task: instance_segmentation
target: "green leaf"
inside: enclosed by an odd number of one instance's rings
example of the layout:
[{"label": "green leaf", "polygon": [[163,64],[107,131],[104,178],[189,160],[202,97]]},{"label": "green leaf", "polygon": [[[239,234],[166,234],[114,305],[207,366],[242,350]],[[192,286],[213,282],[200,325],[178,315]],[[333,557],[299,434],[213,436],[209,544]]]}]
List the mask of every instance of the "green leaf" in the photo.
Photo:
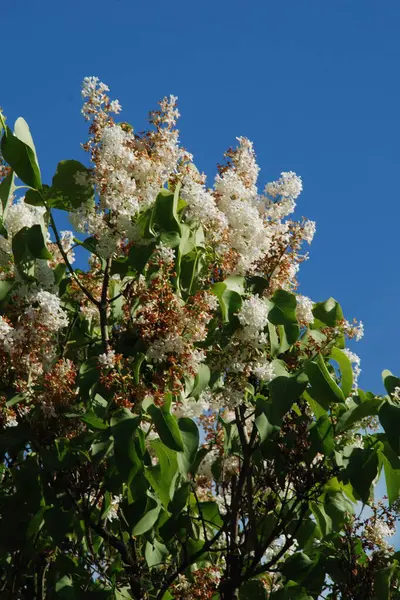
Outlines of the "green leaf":
[{"label": "green leaf", "polygon": [[321,355],[318,355],[317,359],[307,362],[305,365],[305,369],[311,384],[310,394],[324,405],[323,403],[331,403],[344,402],[345,398],[343,392],[331,376]]},{"label": "green leaf", "polygon": [[150,258],[154,250],[155,246],[153,243],[149,245],[143,246],[134,245],[130,248],[128,256],[128,261],[129,265],[139,273],[142,273],[143,269]]},{"label": "green leaf", "polygon": [[391,584],[393,576],[395,573],[399,563],[395,560],[393,564],[386,567],[380,568],[376,570],[374,586],[374,600],[391,600],[392,596],[391,591]]},{"label": "green leaf", "polygon": [[186,482],[180,487],[175,491],[172,501],[168,504],[168,510],[170,513],[177,514],[182,512],[188,503],[190,493],[191,485],[190,481]]},{"label": "green leaf", "polygon": [[129,483],[134,476],[142,467],[141,461],[138,456],[134,442],[134,434],[140,423],[140,418],[136,416],[127,408],[120,408],[113,416],[111,420],[111,429],[114,440],[114,454],[117,467],[123,478]]},{"label": "green leaf", "polygon": [[194,385],[190,395],[195,398],[198,398],[203,390],[206,388],[209,383],[211,374],[210,375],[210,370],[208,366],[204,363],[200,363],[194,382]]},{"label": "green leaf", "polygon": [[34,206],[45,206],[44,199],[41,193],[35,190],[29,189],[26,193],[24,198],[24,202],[27,204]]},{"label": "green leaf", "polygon": [[229,289],[229,288],[226,282],[219,282],[214,284],[212,288],[212,292],[218,297],[221,311],[224,322],[229,322],[235,319],[237,319],[236,315],[240,309],[242,304],[242,300],[241,296],[237,291]]},{"label": "green leaf", "polygon": [[22,117],[18,117],[14,125],[14,135],[20,140],[30,147],[34,153],[36,162],[38,164],[38,160],[36,150],[30,130],[28,124]]},{"label": "green leaf", "polygon": [[14,173],[11,171],[2,181],[0,184],[0,198],[2,209],[1,213],[5,218],[7,212],[7,208],[15,190],[14,177]]},{"label": "green leaf", "polygon": [[181,452],[184,450],[183,442],[176,418],[170,413],[170,402],[165,402],[161,408],[156,407],[154,404],[150,405],[147,410],[153,420],[154,425],[159,436],[163,443],[169,448],[176,451]]},{"label": "green leaf", "polygon": [[169,552],[165,545],[160,542],[155,538],[152,542],[147,542],[145,549],[145,557],[147,564],[149,568],[163,564],[169,553]]},{"label": "green leaf", "polygon": [[[354,514],[354,507],[352,503],[345,495],[342,491],[331,491],[325,494],[324,510],[326,515],[328,515],[331,520],[332,526],[332,531],[339,531],[342,527],[347,518],[347,514]],[[320,508],[322,510],[321,505]]]},{"label": "green leaf", "polygon": [[366,417],[370,416],[377,415],[384,401],[377,398],[373,398],[364,401],[342,414],[338,420],[336,427],[336,434],[342,433],[350,428],[355,423]]},{"label": "green leaf", "polygon": [[241,586],[239,590],[239,600],[267,600],[267,592],[265,586],[260,580],[254,579],[248,581]]},{"label": "green leaf", "polygon": [[145,470],[145,475],[150,484],[160,499],[164,507],[167,509],[169,504],[173,497],[174,493],[176,480],[178,475],[178,466],[176,453],[168,448],[159,440],[152,440],[151,445],[158,459],[158,464],[151,467]]},{"label": "green leaf", "polygon": [[65,575],[55,583],[55,591],[58,596],[67,600],[74,600],[76,597],[75,593],[72,579],[70,575]]},{"label": "green leaf", "polygon": [[322,534],[325,537],[331,533],[333,528],[332,525],[332,519],[325,510],[323,503],[319,501],[320,502],[311,502],[310,505],[311,511]]},{"label": "green leaf", "polygon": [[181,238],[178,232],[174,231],[175,232],[163,232],[160,237],[160,241],[165,245],[171,248],[175,248],[178,247],[181,241]]},{"label": "green leaf", "polygon": [[27,185],[35,189],[42,189],[41,179],[40,170],[36,160],[35,152],[29,145],[18,139],[7,126],[7,135],[4,135],[1,141],[1,151],[5,160],[21,180]]},{"label": "green leaf", "polygon": [[276,325],[283,324],[290,324],[297,323],[296,310],[297,303],[295,295],[284,290],[278,290],[272,295],[271,301],[273,305],[269,312],[268,319],[269,317],[270,322]]},{"label": "green leaf", "polygon": [[335,299],[331,297],[326,302],[320,302],[315,304],[312,311],[315,318],[325,325],[327,325],[330,327],[334,327],[338,322],[343,320],[344,318],[343,312],[339,303]]},{"label": "green leaf", "polygon": [[26,538],[29,539],[33,538],[41,529],[44,523],[44,515],[48,507],[42,506],[30,520],[27,527],[26,532]]},{"label": "green leaf", "polygon": [[382,377],[385,388],[388,393],[389,394],[393,394],[395,390],[396,387],[400,387],[400,379],[392,374],[389,370],[384,370],[382,373]]},{"label": "green leaf", "polygon": [[0,280],[0,301],[4,300],[13,287],[14,285],[14,281],[12,280]]},{"label": "green leaf", "polygon": [[269,438],[277,428],[269,422],[268,415],[271,409],[270,403],[263,396],[257,396],[256,401],[255,424],[259,433],[261,442],[263,442]]},{"label": "green leaf", "polygon": [[179,190],[177,186],[178,193],[172,193],[166,189],[161,189],[156,199],[153,219],[158,226],[160,231],[181,233],[181,228],[177,210],[179,195]]},{"label": "green leaf", "polygon": [[178,425],[181,435],[183,443],[183,452],[178,454],[177,457],[179,469],[182,475],[186,476],[190,471],[195,459],[199,445],[199,441],[200,437],[198,428],[196,424],[192,419],[184,417],[178,420]]},{"label": "green leaf", "polygon": [[276,329],[274,325],[272,323],[268,322],[268,330],[271,356],[274,357],[278,354],[280,349],[280,345]]},{"label": "green leaf", "polygon": [[379,450],[378,454],[383,464],[389,505],[391,505],[398,500],[400,493],[400,459],[393,451],[387,441],[384,441],[384,448],[383,452]]},{"label": "green leaf", "polygon": [[81,364],[78,380],[80,395],[83,400],[87,401],[91,389],[99,380],[100,373],[99,368],[98,357],[96,356],[90,358]]},{"label": "green leaf", "polygon": [[269,312],[268,319],[273,325],[283,325],[287,341],[291,346],[298,338],[300,329],[297,321],[296,310],[297,303],[295,295],[284,290],[277,290],[273,295],[270,301],[272,303],[272,307]]},{"label": "green leaf", "polygon": [[308,379],[305,373],[291,376],[279,376],[274,379],[267,385],[272,399],[272,403],[268,418],[273,425],[280,425],[283,417],[290,409],[292,405],[302,394],[306,388],[308,383]]},{"label": "green leaf", "polygon": [[344,397],[346,398],[350,396],[352,391],[353,383],[353,372],[351,363],[347,355],[343,351],[336,347],[333,347],[329,356],[330,359],[338,363],[340,368],[341,378],[341,387]]},{"label": "green leaf", "polygon": [[305,553],[301,552],[297,552],[288,557],[280,569],[280,570],[287,579],[301,583],[305,579],[312,569],[314,565],[314,563]]},{"label": "green leaf", "polygon": [[329,403],[324,400],[322,402],[317,400],[311,396],[307,390],[303,392],[303,396],[307,401],[316,418],[318,419],[322,416],[326,415],[329,408]]},{"label": "green leaf", "polygon": [[147,509],[143,517],[137,522],[133,528],[132,533],[133,536],[138,536],[143,534],[152,529],[158,518],[161,510],[161,504],[155,502],[153,499],[149,498]]},{"label": "green leaf", "polygon": [[379,412],[379,420],[387,435],[388,441],[396,455],[400,455],[400,407],[395,406],[388,402],[384,402]]},{"label": "green leaf", "polygon": [[82,421],[87,424],[93,429],[98,430],[103,430],[108,429],[108,424],[106,423],[96,415],[94,411],[92,409],[88,411],[81,417]]},{"label": "green leaf", "polygon": [[354,490],[364,504],[368,503],[371,492],[371,486],[378,474],[379,462],[378,454],[374,449],[370,448],[361,449],[355,448],[350,456],[349,462],[345,472],[345,474],[349,479]]},{"label": "green leaf", "polygon": [[224,522],[221,516],[218,505],[215,501],[204,501],[198,503],[197,507],[202,517],[207,524],[211,524],[218,528],[222,527]]},{"label": "green leaf", "polygon": [[329,456],[333,453],[335,447],[332,424],[330,418],[324,414],[317,421],[313,423],[309,431],[311,444],[311,448],[313,455],[320,453]]},{"label": "green leaf", "polygon": [[52,207],[64,210],[71,210],[71,208],[78,208],[84,203],[92,201],[93,195],[93,187],[90,183],[85,185],[81,185],[76,182],[75,178],[77,174],[88,175],[89,173],[88,169],[78,161],[74,160],[64,160],[59,163],[57,167],[56,172],[52,180],[52,185],[49,191],[49,203]]},{"label": "green leaf", "polygon": [[52,255],[47,248],[44,238],[41,225],[37,224],[30,227],[27,231],[26,236],[26,240],[28,248],[31,254],[34,258],[41,259],[52,259]]}]

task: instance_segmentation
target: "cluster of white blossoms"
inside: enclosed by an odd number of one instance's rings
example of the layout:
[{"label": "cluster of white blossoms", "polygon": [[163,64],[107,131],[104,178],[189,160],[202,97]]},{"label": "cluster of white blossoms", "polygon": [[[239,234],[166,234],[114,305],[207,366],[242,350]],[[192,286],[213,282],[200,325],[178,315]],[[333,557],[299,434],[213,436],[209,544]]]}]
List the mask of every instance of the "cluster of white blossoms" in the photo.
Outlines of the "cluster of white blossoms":
[{"label": "cluster of white blossoms", "polygon": [[114,367],[115,363],[115,351],[110,349],[107,353],[103,353],[99,355],[98,360],[100,366],[104,368],[111,369]]},{"label": "cluster of white blossoms", "polygon": [[14,339],[14,330],[6,320],[0,315],[0,342],[6,351],[6,352],[10,353],[13,347]]},{"label": "cluster of white blossoms", "polygon": [[343,351],[349,359],[351,363],[352,367],[353,375],[353,387],[354,391],[357,391],[358,387],[358,377],[360,376],[361,372],[361,366],[360,368],[361,361],[360,357],[355,353],[351,351],[347,348],[346,347]]},{"label": "cluster of white blossoms", "polygon": [[296,298],[297,303],[296,308],[296,315],[299,322],[305,325],[311,324],[314,320],[313,312],[312,311],[313,307],[313,303],[311,299],[305,296],[301,295],[297,295]]},{"label": "cluster of white blossoms", "polygon": [[268,318],[269,308],[265,300],[257,295],[253,295],[248,298],[244,299],[237,316],[242,327],[239,334],[242,340],[252,342],[265,343],[265,336],[263,332],[268,323]]},{"label": "cluster of white blossoms", "polygon": [[[180,186],[180,196],[185,201],[184,218],[190,221],[198,221],[203,226],[206,238],[222,256],[230,256],[231,272],[245,274],[257,271],[259,262],[273,252],[277,245],[290,246],[291,235],[282,219],[293,212],[296,200],[302,189],[302,180],[293,172],[282,173],[278,181],[267,184],[264,195],[259,193],[257,183],[259,171],[252,142],[244,137],[238,137],[238,146],[226,152],[227,164],[219,169],[212,189],[206,188],[204,175],[200,174],[192,163],[192,155],[181,146],[176,125],[179,114],[176,105],[177,97],[171,96],[160,101],[160,110],[151,112],[152,130],[137,135],[127,123],[116,124],[111,115],[121,111],[118,101],[110,101],[107,86],[94,77],[84,79],[83,94],[85,101],[83,113],[91,122],[91,137],[84,147],[91,152],[93,165],[91,182],[95,185],[98,200],[95,206],[84,205],[74,211],[71,217],[74,228],[95,237],[98,242],[98,252],[105,258],[117,253],[127,240],[143,243],[143,239],[137,231],[136,224],[139,213],[153,205],[160,188],[166,185]],[[302,227],[302,240],[311,243],[315,230],[315,223],[307,220]],[[297,268],[281,270],[277,264],[277,273],[287,280],[288,289],[293,285]],[[87,176],[78,173],[76,183],[88,184]]]},{"label": "cluster of white blossoms", "polygon": [[388,550],[391,548],[387,541],[387,537],[392,537],[396,532],[396,527],[388,524],[385,520],[378,518],[374,518],[365,528],[365,535],[369,541],[383,550]]},{"label": "cluster of white blossoms", "polygon": [[393,391],[391,395],[392,395],[392,399],[396,401],[396,402],[400,402],[400,387],[398,386],[396,386]]},{"label": "cluster of white blossoms", "polygon": [[36,322],[46,329],[49,333],[55,333],[68,325],[68,318],[66,313],[61,306],[60,298],[56,295],[44,290],[40,290],[39,292],[30,294],[30,305],[25,309],[24,313],[32,322]]},{"label": "cluster of white blossoms", "polygon": [[44,207],[33,206],[25,203],[24,199],[13,202],[8,209],[4,221],[4,225],[7,230],[10,239],[19,231],[24,227],[31,227],[36,224],[41,224],[43,221],[43,216],[46,210]]},{"label": "cluster of white blossoms", "polygon": [[3,225],[7,231],[8,237],[0,236],[0,266],[7,266],[11,260],[12,252],[11,240],[23,227],[31,227],[37,224],[43,225],[43,218],[46,208],[33,206],[25,203],[24,198],[18,200],[14,199],[6,211],[3,217]]},{"label": "cluster of white blossoms", "polygon": [[151,119],[154,129],[143,135],[136,135],[131,127],[126,124],[116,124],[112,118],[111,113],[120,113],[121,106],[115,101],[111,101],[107,95],[108,87],[92,77],[84,79],[83,94],[86,99],[83,113],[88,120],[92,120],[92,137],[85,146],[91,153],[94,165],[92,182],[96,188],[99,202],[94,206],[84,206],[77,209],[72,215],[73,226],[79,231],[83,231],[98,238],[98,252],[106,258],[116,252],[119,246],[128,237],[132,240],[135,231],[134,222],[138,212],[153,204],[159,191],[177,172],[179,162],[187,163],[192,157],[179,145],[179,133],[175,126],[179,113],[176,107],[176,96],[171,96],[160,101],[160,110],[151,113]]}]

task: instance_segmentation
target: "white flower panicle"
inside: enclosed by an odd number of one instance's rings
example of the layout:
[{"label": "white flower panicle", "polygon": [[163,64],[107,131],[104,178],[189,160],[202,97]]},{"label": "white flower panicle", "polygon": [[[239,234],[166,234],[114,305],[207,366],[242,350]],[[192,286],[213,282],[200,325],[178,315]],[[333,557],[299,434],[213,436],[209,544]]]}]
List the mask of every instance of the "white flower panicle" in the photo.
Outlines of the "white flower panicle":
[{"label": "white flower panicle", "polygon": [[70,264],[73,264],[75,260],[75,256],[72,247],[75,245],[73,232],[68,230],[60,231],[60,239],[62,247],[64,251],[68,256],[68,261],[69,259]]},{"label": "white flower panicle", "polygon": [[312,311],[313,307],[313,303],[311,299],[305,296],[301,295],[296,295],[296,315],[299,322],[305,325],[311,324],[314,320],[314,317]]},{"label": "white flower panicle", "polygon": [[68,318],[66,313],[61,306],[60,298],[54,294],[47,291],[42,290],[31,294],[30,299],[31,304],[25,311],[25,315],[39,323],[51,333],[55,333],[68,325]]},{"label": "white flower panicle", "polygon": [[46,210],[44,207],[37,207],[25,203],[23,198],[14,202],[13,202],[8,209],[4,223],[5,227],[7,230],[10,239],[24,227],[31,227],[34,225],[43,223],[43,216]]},{"label": "white flower panicle", "polygon": [[111,369],[114,367],[115,363],[115,358],[116,358],[114,350],[108,350],[108,352],[103,354],[99,355],[98,360],[99,364],[103,367],[106,368]]},{"label": "white flower panicle", "polygon": [[0,317],[0,342],[3,346],[6,351],[9,353],[12,349],[14,341],[15,330],[10,325],[1,315]]},{"label": "white flower panicle", "polygon": [[400,402],[400,387],[398,386],[396,386],[393,391],[391,395],[392,395],[392,399],[396,401],[396,402]]},{"label": "white flower panicle", "polygon": [[314,221],[310,220],[306,220],[304,224],[303,225],[303,239],[310,244],[312,243],[316,230],[316,224]]},{"label": "white flower panicle", "polygon": [[175,260],[175,254],[173,249],[164,244],[165,243],[160,242],[156,247],[153,255],[153,259],[155,259],[166,265],[173,265]]},{"label": "white flower panicle", "polygon": [[360,369],[361,360],[359,356],[355,353],[351,351],[347,348],[346,347],[343,351],[349,359],[352,365],[353,377],[353,389],[356,390],[358,389],[358,379],[361,373],[361,367]]},{"label": "white flower panicle", "polygon": [[267,383],[273,379],[276,375],[273,364],[264,357],[262,357],[252,366],[252,370],[255,376],[259,379]]},{"label": "white flower panicle", "polygon": [[256,295],[244,299],[240,310],[237,316],[238,316],[239,321],[243,328],[242,334],[244,339],[253,340],[254,338],[258,338],[268,323],[268,317],[269,309],[265,300]]},{"label": "white flower panicle", "polygon": [[281,197],[296,200],[302,191],[303,187],[301,178],[291,171],[289,172],[282,172],[280,180],[268,183],[265,188],[265,193],[273,198]]}]

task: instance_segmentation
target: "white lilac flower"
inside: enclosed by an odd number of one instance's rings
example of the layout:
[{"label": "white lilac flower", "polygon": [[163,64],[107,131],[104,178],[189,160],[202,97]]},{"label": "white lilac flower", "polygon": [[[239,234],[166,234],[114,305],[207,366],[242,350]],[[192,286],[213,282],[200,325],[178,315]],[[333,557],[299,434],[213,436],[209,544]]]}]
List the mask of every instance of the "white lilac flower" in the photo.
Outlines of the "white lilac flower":
[{"label": "white lilac flower", "polygon": [[361,373],[361,369],[360,366],[361,360],[359,356],[355,353],[351,351],[347,348],[346,347],[343,351],[349,359],[352,365],[353,377],[353,389],[357,390],[358,388],[358,378]]},{"label": "white lilac flower", "polygon": [[23,199],[13,203],[8,209],[4,223],[10,238],[11,239],[18,231],[24,227],[31,227],[34,225],[42,223],[44,214],[46,210],[45,207],[37,207],[26,204]]},{"label": "white lilac flower", "polygon": [[214,311],[218,309],[219,305],[219,301],[217,297],[213,294],[208,292],[205,292],[204,297],[210,311]]},{"label": "white lilac flower", "polygon": [[260,332],[262,332],[268,323],[268,317],[269,309],[265,301],[257,295],[253,295],[246,299],[244,299],[240,310],[237,316],[238,316],[239,321],[243,328],[242,334],[244,339],[253,340],[259,338]]},{"label": "white lilac flower", "polygon": [[53,269],[49,265],[47,260],[43,259],[37,259],[35,262],[35,277],[42,288],[44,288],[50,291],[54,289],[55,283],[55,278]]},{"label": "white lilac flower", "polygon": [[14,342],[14,338],[15,330],[4,320],[2,316],[0,316],[0,342],[4,347],[7,352],[11,352]]},{"label": "white lilac flower", "polygon": [[114,367],[115,363],[115,352],[114,350],[110,350],[106,353],[102,353],[104,354],[99,355],[98,360],[99,364],[103,367],[108,368],[110,369]]},{"label": "white lilac flower", "polygon": [[304,240],[310,244],[312,243],[316,230],[316,224],[314,221],[308,220],[304,223],[302,233],[303,240]]},{"label": "white lilac flower", "polygon": [[60,231],[60,239],[63,249],[68,255],[69,262],[72,264],[74,262],[75,258],[73,251],[71,249],[74,244],[74,235],[72,231],[66,230],[62,230],[64,231]]},{"label": "white lilac flower", "polygon": [[394,401],[400,402],[400,387],[398,386],[396,386],[393,391],[392,393],[392,397]]},{"label": "white lilac flower", "polygon": [[361,434],[355,434],[352,441],[353,445],[355,448],[364,449],[364,440]]},{"label": "white lilac flower", "polygon": [[239,176],[245,183],[247,187],[253,190],[256,192],[255,188],[257,181],[260,169],[257,164],[253,144],[247,137],[236,137],[239,143],[232,157],[232,161]]},{"label": "white lilac flower", "polygon": [[83,97],[91,97],[98,88],[99,92],[103,93],[109,90],[108,86],[100,81],[98,77],[85,77],[82,84],[82,93],[81,91]]},{"label": "white lilac flower", "polygon": [[390,526],[389,524],[382,519],[376,518],[374,521],[366,526],[364,534],[368,540],[379,547],[383,550],[389,550],[389,545],[385,538],[392,537],[396,532],[395,528]]},{"label": "white lilac flower", "polygon": [[111,521],[112,521],[118,518],[118,512],[119,504],[120,504],[122,500],[122,496],[120,495],[112,497],[109,509],[108,508],[106,520]]},{"label": "white lilac flower", "polygon": [[171,333],[169,336],[163,339],[158,339],[152,342],[147,351],[147,356],[152,360],[159,363],[166,361],[170,353],[183,354],[186,349],[185,341],[181,335]]},{"label": "white lilac flower", "polygon": [[364,326],[362,321],[360,321],[358,325],[355,337],[356,341],[360,341],[364,335]]},{"label": "white lilac flower", "polygon": [[175,259],[175,254],[173,249],[160,242],[156,247],[155,250],[155,255],[159,261],[167,265],[170,265],[174,263]]},{"label": "white lilac flower", "polygon": [[276,375],[274,369],[273,364],[264,357],[262,357],[253,365],[252,370],[255,376],[259,379],[265,382],[271,381]]},{"label": "white lilac flower", "polygon": [[47,291],[42,290],[31,295],[29,299],[32,304],[38,304],[38,308],[28,307],[25,311],[26,316],[29,318],[33,317],[40,322],[41,325],[46,327],[50,332],[54,333],[58,331],[62,328],[68,325],[68,317],[64,310],[62,309],[59,297]]},{"label": "white lilac flower", "polygon": [[115,100],[111,101],[109,105],[109,110],[115,114],[119,114],[121,112],[122,108],[122,107],[120,103],[116,98]]},{"label": "white lilac flower", "polygon": [[266,194],[274,198],[281,196],[285,198],[289,198],[295,201],[302,191],[303,187],[301,178],[291,171],[289,172],[282,172],[279,180],[272,182],[268,183],[265,188]]},{"label": "white lilac flower", "polygon": [[185,211],[187,218],[191,220],[198,220],[204,226],[210,229],[210,233],[216,233],[212,231],[216,227],[218,231],[225,230],[228,224],[226,217],[218,208],[214,196],[205,188],[204,184],[197,182],[189,175],[184,175],[182,182],[182,186],[180,191],[180,195],[187,204]]},{"label": "white lilac flower", "polygon": [[307,325],[314,321],[314,317],[312,311],[313,307],[313,303],[311,299],[305,296],[301,295],[296,295],[296,314],[298,321]]},{"label": "white lilac flower", "polygon": [[18,426],[18,422],[15,416],[8,416],[5,421],[4,426],[6,428],[14,427]]},{"label": "white lilac flower", "polygon": [[209,403],[200,399],[196,400],[193,398],[186,398],[174,405],[174,414],[178,417],[188,417],[192,419],[197,418],[206,413],[209,409]]}]

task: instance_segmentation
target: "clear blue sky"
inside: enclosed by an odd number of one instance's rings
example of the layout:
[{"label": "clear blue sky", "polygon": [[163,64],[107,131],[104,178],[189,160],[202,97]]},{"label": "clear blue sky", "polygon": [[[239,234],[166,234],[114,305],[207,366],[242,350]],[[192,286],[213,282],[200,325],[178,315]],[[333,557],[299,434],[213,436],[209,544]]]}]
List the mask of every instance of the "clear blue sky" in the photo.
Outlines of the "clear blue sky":
[{"label": "clear blue sky", "polygon": [[80,82],[85,75],[96,75],[111,86],[112,94],[124,105],[123,117],[140,130],[145,126],[147,113],[164,94],[178,94],[182,116],[180,126],[183,143],[194,154],[198,167],[212,177],[225,149],[234,143],[237,135],[252,138],[261,164],[261,183],[278,177],[281,171],[294,170],[303,177],[304,191],[299,201],[299,213],[317,221],[317,235],[312,246],[310,259],[301,269],[301,291],[317,301],[332,295],[341,302],[347,316],[364,320],[366,336],[355,348],[362,358],[362,386],[381,392],[380,371],[386,367],[400,374],[400,322],[397,311],[399,291],[398,260],[400,193],[395,180],[400,170],[400,76],[400,3],[396,0],[264,0],[241,2],[234,0],[177,0],[170,2],[130,0],[10,0],[1,7],[2,76],[0,86],[0,104],[11,120],[22,114],[31,126],[46,181],[51,177],[59,159],[83,157],[79,145],[86,137],[86,126],[80,115]]}]

